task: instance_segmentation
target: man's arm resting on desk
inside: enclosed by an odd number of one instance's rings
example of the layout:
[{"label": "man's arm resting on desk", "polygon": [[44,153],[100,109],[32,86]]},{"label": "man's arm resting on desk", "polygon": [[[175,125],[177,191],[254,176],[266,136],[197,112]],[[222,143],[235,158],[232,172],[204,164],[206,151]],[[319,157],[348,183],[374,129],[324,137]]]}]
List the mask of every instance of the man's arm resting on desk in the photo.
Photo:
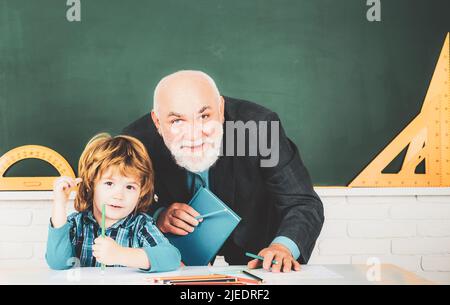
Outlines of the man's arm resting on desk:
[{"label": "man's arm resting on desk", "polygon": [[316,240],[320,233],[324,220],[322,203],[319,197],[315,192],[308,172],[302,161],[298,150],[294,143],[287,138],[280,121],[276,113],[272,113],[266,117],[267,123],[276,122],[280,123],[278,131],[269,129],[269,138],[278,139],[279,156],[274,165],[260,168],[267,189],[274,199],[276,214],[280,216],[280,224],[276,236],[281,238],[275,239],[269,247],[262,250],[259,255],[264,256],[263,268],[268,269],[273,258],[281,263],[272,265],[272,271],[288,270],[292,265],[296,270],[300,266],[297,259],[303,263],[307,263],[314,247]]},{"label": "man's arm resting on desk", "polygon": [[261,169],[267,189],[273,196],[277,213],[281,217],[278,231],[275,236],[284,236],[292,240],[297,246],[300,252],[299,260],[303,263],[307,263],[314,248],[315,243],[321,231],[324,221],[324,216],[323,205],[319,196],[315,193],[309,173],[302,161],[299,150],[294,143],[287,137],[276,113],[272,113],[268,116],[267,120],[271,122],[275,121],[279,121],[279,128],[278,133],[269,129],[269,133],[273,132],[278,134],[268,136],[278,136],[279,142],[279,152],[278,161],[273,167],[262,167]]},{"label": "man's arm resting on desk", "polygon": [[283,236],[278,236],[272,241],[271,245],[274,244],[280,244],[285,247],[289,250],[293,258],[297,261],[300,256],[300,251],[298,247],[295,243],[295,242],[290,239],[290,238]]}]

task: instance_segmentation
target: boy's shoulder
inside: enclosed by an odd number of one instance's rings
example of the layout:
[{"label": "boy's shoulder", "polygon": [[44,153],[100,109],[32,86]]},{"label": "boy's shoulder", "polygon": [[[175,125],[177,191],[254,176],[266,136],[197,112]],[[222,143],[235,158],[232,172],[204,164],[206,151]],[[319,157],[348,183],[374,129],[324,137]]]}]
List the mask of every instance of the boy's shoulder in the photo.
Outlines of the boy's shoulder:
[{"label": "boy's shoulder", "polygon": [[92,213],[93,212],[86,211],[84,212],[74,212],[70,214],[67,218],[67,221],[73,225],[71,226],[80,226],[82,227],[87,224],[90,223],[96,222],[96,221]]},{"label": "boy's shoulder", "polygon": [[155,225],[154,219],[149,215],[145,213],[141,212],[136,214],[135,214],[129,222],[129,225],[131,225],[136,228],[137,227],[142,227],[151,224]]},{"label": "boy's shoulder", "polygon": [[67,221],[70,222],[81,222],[85,213],[81,212],[73,212],[67,217]]}]

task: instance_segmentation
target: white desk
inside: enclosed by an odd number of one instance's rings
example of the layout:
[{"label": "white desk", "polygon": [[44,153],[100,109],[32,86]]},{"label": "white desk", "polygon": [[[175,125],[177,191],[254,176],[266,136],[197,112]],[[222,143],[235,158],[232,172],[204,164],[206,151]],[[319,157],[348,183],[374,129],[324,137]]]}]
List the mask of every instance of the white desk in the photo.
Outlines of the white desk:
[{"label": "white desk", "polygon": [[[230,266],[228,267],[185,267],[173,272],[161,273],[144,273],[133,269],[123,268],[107,268],[103,276],[98,268],[81,268],[62,271],[56,271],[45,268],[34,268],[12,269],[4,268],[0,269],[0,284],[60,284],[64,285],[77,284],[133,284],[148,285],[153,283],[148,278],[163,276],[208,274],[209,273],[236,274],[237,270],[245,268],[242,266]],[[368,266],[362,265],[328,265],[320,266],[308,265],[303,267],[305,277],[292,280],[292,274],[290,280],[283,276],[283,274],[279,274],[266,281],[266,284],[293,284],[297,285],[322,284],[351,284],[356,285],[389,284],[434,284],[431,282],[423,279],[410,272],[404,270],[393,265],[381,265],[380,272],[380,281],[368,281],[367,276]]]}]

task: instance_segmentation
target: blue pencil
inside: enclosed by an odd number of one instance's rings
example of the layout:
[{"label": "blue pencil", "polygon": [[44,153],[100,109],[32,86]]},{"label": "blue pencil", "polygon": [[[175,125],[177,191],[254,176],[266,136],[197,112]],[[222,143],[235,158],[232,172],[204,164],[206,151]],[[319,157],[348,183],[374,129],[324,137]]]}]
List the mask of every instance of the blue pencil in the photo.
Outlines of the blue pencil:
[{"label": "blue pencil", "polygon": [[[245,255],[252,258],[261,260],[262,262],[264,259],[264,257],[257,255],[247,252],[246,251]],[[278,264],[278,261],[274,260],[272,260],[272,264]]]},{"label": "blue pencil", "polygon": [[218,214],[228,211],[225,209],[221,210],[212,212],[202,215],[196,216],[195,219],[198,220],[204,218],[205,218]]}]

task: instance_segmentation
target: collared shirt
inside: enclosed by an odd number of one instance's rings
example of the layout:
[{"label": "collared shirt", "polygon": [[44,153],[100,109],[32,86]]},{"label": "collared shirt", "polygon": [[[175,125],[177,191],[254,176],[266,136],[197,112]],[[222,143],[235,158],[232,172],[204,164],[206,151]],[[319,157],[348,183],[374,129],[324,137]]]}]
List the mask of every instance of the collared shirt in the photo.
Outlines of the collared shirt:
[{"label": "collared shirt", "polygon": [[[82,267],[99,267],[101,264],[94,258],[92,248],[95,239],[101,235],[101,228],[94,217],[92,211],[78,213],[74,213],[69,216],[65,225],[60,228],[54,228],[50,222],[47,248],[46,259],[50,267],[54,269],[66,269],[72,267],[73,263],[77,263]],[[123,247],[136,248],[142,248],[147,254],[151,267],[148,271],[167,271],[177,269],[180,265],[181,257],[179,252],[164,236],[156,227],[151,217],[143,213],[131,214],[117,222],[105,230],[105,235],[115,240],[117,244]],[[74,257],[78,259],[78,262],[74,261]]]},{"label": "collared shirt", "polygon": [[208,169],[202,172],[195,173],[188,171],[187,172],[187,183],[188,187],[191,191],[192,194],[195,194],[198,189],[203,186],[204,187],[208,189],[209,189],[209,171]]}]

